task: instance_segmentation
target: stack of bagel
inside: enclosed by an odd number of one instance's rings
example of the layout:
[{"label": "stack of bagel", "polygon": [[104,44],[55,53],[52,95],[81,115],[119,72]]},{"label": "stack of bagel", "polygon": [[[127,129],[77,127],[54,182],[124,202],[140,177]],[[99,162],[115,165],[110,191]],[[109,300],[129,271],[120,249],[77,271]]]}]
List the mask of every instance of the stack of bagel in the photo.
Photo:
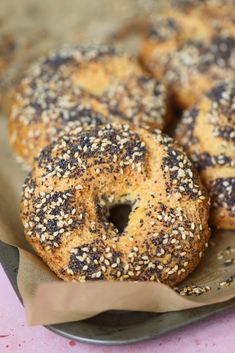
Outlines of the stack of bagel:
[{"label": "stack of bagel", "polygon": [[[30,170],[22,191],[21,215],[26,237],[37,253],[62,280],[73,281],[100,280],[154,281],[174,286],[188,276],[197,266],[207,247],[211,233],[210,226],[225,229],[235,229],[235,44],[234,5],[232,1],[194,1],[178,0],[163,8],[158,17],[151,20],[142,36],[139,54],[136,58],[106,45],[82,45],[49,53],[32,64],[12,92],[9,119],[9,141],[18,160]],[[117,216],[115,222],[110,215],[116,206],[124,209],[128,204],[129,212],[124,227],[120,228],[121,216]],[[183,113],[180,122],[176,121],[176,108]],[[172,138],[167,135],[173,125],[177,125]]]}]

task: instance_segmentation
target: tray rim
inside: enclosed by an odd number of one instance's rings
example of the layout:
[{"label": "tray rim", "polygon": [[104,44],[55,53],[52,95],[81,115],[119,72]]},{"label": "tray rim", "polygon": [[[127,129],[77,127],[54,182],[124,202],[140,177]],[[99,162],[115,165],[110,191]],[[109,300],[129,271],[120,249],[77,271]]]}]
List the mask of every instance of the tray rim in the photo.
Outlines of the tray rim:
[{"label": "tray rim", "polygon": [[[105,341],[101,339],[95,339],[83,338],[81,337],[77,338],[73,335],[68,333],[64,333],[61,329],[61,331],[57,328],[54,327],[54,325],[44,326],[49,330],[61,336],[71,340],[75,340],[81,343],[95,345],[100,345],[111,346],[113,345],[118,346],[122,346],[131,344],[135,344],[147,342],[162,337],[166,335],[174,332],[178,330],[193,326],[200,322],[206,321],[207,319],[215,317],[221,314],[226,314],[235,309],[235,302],[224,309],[222,308],[215,312],[209,314],[205,314],[205,316],[190,322],[186,322],[181,325],[176,326],[164,331],[164,332],[154,334],[150,336],[145,337],[121,340],[113,340]],[[187,311],[192,309],[184,309]]]}]

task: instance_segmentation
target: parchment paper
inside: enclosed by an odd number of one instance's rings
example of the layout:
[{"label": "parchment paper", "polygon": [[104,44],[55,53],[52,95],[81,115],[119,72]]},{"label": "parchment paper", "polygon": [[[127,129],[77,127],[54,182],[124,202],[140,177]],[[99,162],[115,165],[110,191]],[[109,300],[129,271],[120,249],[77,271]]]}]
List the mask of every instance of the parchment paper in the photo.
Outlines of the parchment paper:
[{"label": "parchment paper", "polygon": [[[228,266],[224,266],[225,259],[235,256],[228,247],[235,248],[235,234],[231,232],[219,232],[214,235],[206,255],[197,269],[178,287],[194,284],[200,287],[210,286],[211,290],[199,296],[194,295],[187,297],[179,295],[172,289],[164,285],[150,282],[140,282],[136,283],[126,282],[109,282],[101,281],[82,283],[67,283],[60,280],[52,273],[39,257],[35,256],[25,239],[19,217],[19,203],[21,186],[26,174],[21,169],[12,156],[6,136],[6,121],[2,119],[0,123],[0,149],[1,153],[0,162],[1,167],[0,176],[0,239],[7,243],[18,247],[20,254],[20,260],[18,274],[18,287],[24,303],[28,324],[49,324],[80,320],[93,316],[104,311],[112,309],[162,312],[187,309],[224,301],[235,296],[235,280],[227,287],[223,287],[218,290],[219,284],[231,276],[235,275],[235,264]],[[224,256],[223,260],[217,258],[221,251]]]},{"label": "parchment paper", "polygon": [[[20,260],[18,272],[18,287],[23,300],[28,323],[32,325],[37,324],[52,324],[80,320],[90,317],[107,310],[113,309],[161,312],[180,310],[216,303],[228,300],[235,296],[235,277],[231,285],[220,288],[220,284],[235,274],[235,264],[224,266],[224,261],[235,257],[232,251],[235,246],[235,234],[231,232],[219,232],[214,235],[206,255],[197,269],[178,287],[183,287],[194,284],[198,287],[204,288],[209,285],[210,290],[200,296],[181,296],[174,290],[164,285],[150,282],[106,282],[102,281],[82,283],[67,283],[60,281],[34,253],[25,240],[19,216],[19,204],[21,187],[26,174],[15,161],[8,145],[6,130],[6,121],[4,117],[0,117],[0,239],[9,244],[18,247],[20,255]],[[73,43],[83,41],[102,41],[123,23],[136,16],[140,11],[140,1],[118,1],[119,6],[110,5],[110,1],[103,0],[95,1],[78,1],[60,2],[59,9],[57,0],[47,1],[48,7],[44,8],[42,2],[37,2],[38,10],[33,7],[35,2],[29,0],[11,1],[1,3],[0,8],[1,12],[10,18],[6,27],[18,33],[18,39],[23,32],[24,50],[21,50],[21,55],[16,65],[18,71],[29,61],[40,53],[57,46],[63,42]],[[146,8],[141,10],[152,12],[152,1],[144,1]],[[136,47],[128,42],[124,46],[133,52]],[[217,259],[220,252],[224,255],[223,259]],[[42,38],[42,42],[35,41],[37,37]]]}]

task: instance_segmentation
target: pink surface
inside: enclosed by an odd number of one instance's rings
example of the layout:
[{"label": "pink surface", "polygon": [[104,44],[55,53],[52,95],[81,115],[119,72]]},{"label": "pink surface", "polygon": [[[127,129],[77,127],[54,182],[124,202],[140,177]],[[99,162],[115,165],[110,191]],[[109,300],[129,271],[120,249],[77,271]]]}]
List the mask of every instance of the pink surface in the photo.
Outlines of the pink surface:
[{"label": "pink surface", "polygon": [[118,347],[92,346],[71,341],[50,332],[42,327],[28,327],[25,321],[24,313],[23,309],[14,292],[0,265],[0,353],[69,353],[94,353],[128,353],[169,353],[174,352],[187,353],[192,352],[235,353],[235,311],[223,316],[217,316],[216,319],[211,319],[204,322],[173,333],[153,341],[140,344]]}]

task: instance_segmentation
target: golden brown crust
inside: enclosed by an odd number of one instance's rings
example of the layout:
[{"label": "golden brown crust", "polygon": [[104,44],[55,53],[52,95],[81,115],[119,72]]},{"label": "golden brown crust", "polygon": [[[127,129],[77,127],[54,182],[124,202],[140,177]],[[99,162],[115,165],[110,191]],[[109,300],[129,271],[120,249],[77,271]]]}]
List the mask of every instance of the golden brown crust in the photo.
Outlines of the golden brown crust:
[{"label": "golden brown crust", "polygon": [[184,114],[183,118],[176,131],[176,137],[185,148],[201,175],[206,185],[210,192],[212,201],[211,219],[211,223],[219,228],[228,229],[235,229],[235,115],[234,111],[235,101],[235,81],[231,81],[226,83],[222,83],[215,87],[199,100],[197,104]]},{"label": "golden brown crust", "polygon": [[140,50],[140,58],[145,67],[158,79],[164,79],[168,87],[169,93],[174,99],[180,108],[187,108],[193,104],[200,95],[210,89],[213,85],[221,80],[234,77],[235,59],[235,31],[233,13],[231,5],[223,6],[227,10],[219,11],[220,7],[217,8],[208,4],[199,6],[197,1],[194,6],[189,4],[184,7],[175,7],[165,10],[158,19],[151,24],[142,42]]},{"label": "golden brown crust", "polygon": [[69,124],[74,122],[76,126],[103,122],[108,120],[117,121],[125,121],[139,125],[145,125],[162,129],[166,123],[167,107],[165,87],[158,81],[147,76],[143,72],[136,60],[126,55],[117,53],[112,47],[102,46],[69,48],[52,54],[45,58],[40,60],[31,67],[17,88],[12,100],[12,107],[9,122],[9,133],[11,145],[18,156],[30,165],[40,149],[53,140]]},{"label": "golden brown crust", "polygon": [[[130,128],[126,125],[102,125],[89,127],[77,134],[72,132],[61,137],[43,150],[35,161],[33,168],[24,185],[21,207],[21,215],[27,239],[52,270],[62,279],[79,281],[96,279],[115,280],[143,280],[160,281],[172,286],[184,279],[197,265],[206,247],[210,234],[208,223],[209,200],[185,153],[171,139],[157,130],[151,133],[144,129]],[[110,206],[129,202],[132,208],[126,228],[121,234],[108,219]]]}]

